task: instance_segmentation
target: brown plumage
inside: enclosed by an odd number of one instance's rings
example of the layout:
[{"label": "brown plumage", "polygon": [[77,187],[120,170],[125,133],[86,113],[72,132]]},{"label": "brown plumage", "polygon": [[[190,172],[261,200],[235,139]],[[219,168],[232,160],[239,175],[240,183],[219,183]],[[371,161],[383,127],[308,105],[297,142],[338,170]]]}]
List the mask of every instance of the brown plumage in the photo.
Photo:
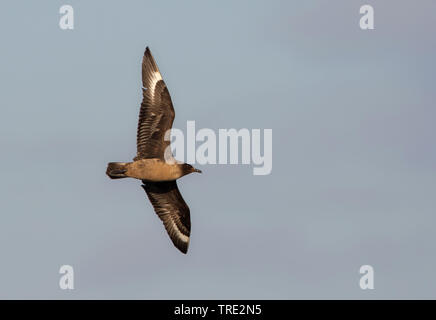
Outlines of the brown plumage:
[{"label": "brown plumage", "polygon": [[175,114],[170,95],[168,90],[155,61],[147,47],[143,57],[142,66],[143,99],[140,110],[137,133],[137,154],[131,163],[113,162],[108,164],[106,174],[113,179],[117,179],[129,177],[142,180],[144,189],[157,214],[162,221],[173,243],[181,252],[186,253],[188,249],[191,225],[190,220],[190,211],[178,189],[176,179],[193,172],[202,172],[188,164],[176,162],[171,153],[169,139],[165,138],[172,126]]}]

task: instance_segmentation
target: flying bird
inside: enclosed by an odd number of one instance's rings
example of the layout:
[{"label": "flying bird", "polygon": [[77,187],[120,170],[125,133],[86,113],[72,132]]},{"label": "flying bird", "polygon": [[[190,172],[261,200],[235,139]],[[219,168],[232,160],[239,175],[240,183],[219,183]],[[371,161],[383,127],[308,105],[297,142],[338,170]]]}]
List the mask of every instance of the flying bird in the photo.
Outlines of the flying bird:
[{"label": "flying bird", "polygon": [[190,219],[190,210],[179,191],[176,180],[183,176],[195,172],[201,173],[201,171],[188,164],[175,160],[171,152],[169,139],[165,139],[165,135],[171,129],[175,115],[173,106],[169,92],[155,61],[147,46],[142,61],[142,70],[143,98],[140,109],[137,133],[137,153],[132,162],[112,162],[108,163],[106,174],[113,179],[117,179],[131,177],[142,181],[142,185],[156,213],[163,223],[167,232],[173,243],[181,252],[186,253],[189,245],[191,224]]}]

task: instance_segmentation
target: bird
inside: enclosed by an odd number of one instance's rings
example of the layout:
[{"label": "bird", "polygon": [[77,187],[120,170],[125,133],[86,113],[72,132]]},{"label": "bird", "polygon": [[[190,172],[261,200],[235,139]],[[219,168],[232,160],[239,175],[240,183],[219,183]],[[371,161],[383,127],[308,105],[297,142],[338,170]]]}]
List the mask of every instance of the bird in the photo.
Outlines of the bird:
[{"label": "bird", "polygon": [[142,102],[140,108],[137,132],[137,153],[132,162],[108,162],[106,173],[111,179],[132,178],[141,180],[143,188],[156,213],[162,222],[175,247],[186,255],[189,245],[191,228],[190,211],[179,190],[176,180],[192,172],[203,173],[189,164],[178,161],[172,155],[168,133],[171,130],[175,115],[173,104],[167,87],[149,48],[147,46],[142,59]]}]

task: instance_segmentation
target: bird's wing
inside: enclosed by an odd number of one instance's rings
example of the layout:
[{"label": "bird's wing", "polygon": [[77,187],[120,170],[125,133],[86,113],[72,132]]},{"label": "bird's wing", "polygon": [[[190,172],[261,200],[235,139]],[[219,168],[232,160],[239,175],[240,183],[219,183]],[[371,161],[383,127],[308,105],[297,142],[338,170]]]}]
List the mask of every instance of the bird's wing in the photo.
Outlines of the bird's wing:
[{"label": "bird's wing", "polygon": [[175,114],[170,95],[165,83],[162,79],[162,77],[155,61],[148,47],[147,47],[143,57],[142,66],[143,98],[140,109],[137,133],[137,154],[134,160],[149,158],[156,158],[165,159],[165,150],[170,145],[170,141],[165,141],[165,134],[172,126]]},{"label": "bird's wing", "polygon": [[160,182],[153,182],[143,181],[144,185],[142,185],[157,214],[162,221],[173,243],[181,252],[186,253],[188,249],[191,225],[190,220],[190,211],[178,189],[176,181]]}]

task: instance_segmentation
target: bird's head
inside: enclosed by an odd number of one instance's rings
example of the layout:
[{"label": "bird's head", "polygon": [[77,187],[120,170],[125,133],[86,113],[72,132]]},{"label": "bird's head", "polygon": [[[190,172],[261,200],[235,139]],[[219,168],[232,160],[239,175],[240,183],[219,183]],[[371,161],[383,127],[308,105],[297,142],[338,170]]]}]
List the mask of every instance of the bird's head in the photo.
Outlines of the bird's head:
[{"label": "bird's head", "polygon": [[202,171],[193,167],[192,165],[184,163],[183,165],[182,163],[182,168],[184,175],[189,174],[195,172],[202,173]]}]

